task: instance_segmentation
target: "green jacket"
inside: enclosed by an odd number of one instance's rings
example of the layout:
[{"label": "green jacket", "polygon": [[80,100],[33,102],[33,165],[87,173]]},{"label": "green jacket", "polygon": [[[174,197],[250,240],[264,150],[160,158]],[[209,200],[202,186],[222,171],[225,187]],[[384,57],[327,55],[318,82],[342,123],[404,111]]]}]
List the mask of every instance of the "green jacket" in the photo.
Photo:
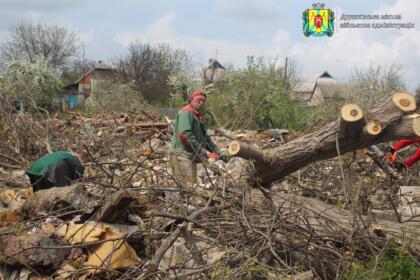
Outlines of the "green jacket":
[{"label": "green jacket", "polygon": [[27,175],[32,175],[44,177],[49,181],[54,184],[58,186],[62,186],[70,184],[72,180],[76,180],[82,178],[84,173],[84,167],[78,157],[69,152],[63,151],[58,151],[46,155],[37,160],[31,165],[27,171]]},{"label": "green jacket", "polygon": [[216,145],[212,142],[211,138],[207,135],[207,131],[204,122],[204,118],[202,115],[195,113],[190,105],[185,105],[178,113],[175,120],[173,135],[170,152],[176,155],[184,156],[198,162],[200,161],[198,155],[200,148],[213,152],[220,153]]}]

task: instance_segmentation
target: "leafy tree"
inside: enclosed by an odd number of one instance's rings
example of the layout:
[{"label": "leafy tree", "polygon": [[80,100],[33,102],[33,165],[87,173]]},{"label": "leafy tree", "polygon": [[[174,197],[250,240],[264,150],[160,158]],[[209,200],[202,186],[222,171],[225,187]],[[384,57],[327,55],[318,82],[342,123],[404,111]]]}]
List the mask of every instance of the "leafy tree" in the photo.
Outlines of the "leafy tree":
[{"label": "leafy tree", "polygon": [[139,109],[149,112],[152,111],[151,105],[146,102],[143,97],[135,88],[131,83],[123,83],[117,79],[115,80],[101,80],[97,82],[96,89],[88,99],[87,108],[90,110],[96,112],[134,112]]},{"label": "leafy tree", "polygon": [[128,49],[129,53],[126,57],[119,59],[116,64],[120,74],[126,82],[134,81],[136,87],[143,95],[146,99],[151,100],[168,99],[171,88],[168,82],[171,75],[191,73],[193,69],[191,59],[184,49],[175,49],[166,44],[153,45],[137,42],[130,45]]},{"label": "leafy tree", "polygon": [[8,100],[13,102],[18,101],[23,101],[25,104],[30,105],[38,106],[51,104],[54,97],[59,91],[62,84],[58,75],[47,62],[47,61],[40,57],[33,62],[27,62],[18,60],[10,61],[6,64],[6,69],[2,79],[0,81],[0,87],[3,94]]},{"label": "leafy tree", "polygon": [[23,60],[34,64],[40,56],[51,65],[54,69],[60,70],[69,63],[71,59],[77,56],[80,49],[79,40],[75,33],[72,32],[65,27],[47,23],[40,21],[36,22],[30,21],[25,21],[15,26],[11,32],[11,39],[1,45],[1,58],[4,65],[8,61]]},{"label": "leafy tree", "polygon": [[283,128],[300,129],[305,125],[304,110],[306,109],[294,105],[289,98],[290,86],[290,82],[284,75],[283,68],[277,67],[275,63],[265,63],[263,58],[248,57],[247,67],[243,69],[231,69],[224,82],[217,85],[210,92],[210,97],[208,101],[207,108],[212,115],[217,126],[222,126],[228,129]]}]

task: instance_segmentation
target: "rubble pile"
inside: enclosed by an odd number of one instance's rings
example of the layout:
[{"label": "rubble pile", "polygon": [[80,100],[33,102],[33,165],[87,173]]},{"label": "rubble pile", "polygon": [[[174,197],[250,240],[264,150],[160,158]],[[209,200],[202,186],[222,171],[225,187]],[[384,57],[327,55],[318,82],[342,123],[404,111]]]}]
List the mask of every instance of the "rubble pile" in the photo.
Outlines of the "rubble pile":
[{"label": "rubble pile", "polygon": [[[212,166],[199,165],[199,181],[193,190],[179,184],[171,175],[167,153],[171,137],[171,123],[143,113],[90,116],[74,112],[68,119],[52,117],[48,120],[36,120],[18,113],[12,123],[19,124],[18,129],[5,120],[0,127],[0,134],[6,142],[0,145],[0,200],[3,208],[0,214],[0,263],[0,278],[7,279],[278,279],[286,277],[293,279],[333,279],[345,272],[355,263],[363,262],[382,251],[386,243],[391,239],[407,248],[413,256],[419,256],[418,232],[407,223],[407,231],[403,233],[395,222],[376,219],[371,210],[393,210],[392,206],[396,199],[395,187],[399,182],[394,181],[362,152],[339,159],[322,161],[309,165],[267,188],[249,185],[249,180],[245,180],[252,163],[239,158],[231,158],[229,162],[210,162]],[[24,171],[30,162],[49,150],[76,150],[82,148],[88,152],[93,161],[87,166],[84,179],[69,186],[32,192]],[[267,150],[296,136],[282,131],[229,131],[215,130],[212,138],[221,147],[226,147],[231,140],[239,140],[258,145]],[[374,198],[379,191],[392,194],[391,200]],[[345,193],[344,184],[350,192]]]}]

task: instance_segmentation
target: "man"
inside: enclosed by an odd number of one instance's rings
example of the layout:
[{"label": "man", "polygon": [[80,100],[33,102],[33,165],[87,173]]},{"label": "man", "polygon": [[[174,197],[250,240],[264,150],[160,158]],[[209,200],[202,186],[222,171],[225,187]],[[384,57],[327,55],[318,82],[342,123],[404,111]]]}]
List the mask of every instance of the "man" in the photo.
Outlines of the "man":
[{"label": "man", "polygon": [[81,179],[84,174],[84,163],[88,158],[86,154],[82,152],[77,153],[73,153],[65,151],[58,151],[46,155],[38,159],[31,165],[27,171],[34,193],[35,192],[42,189],[47,189],[56,186],[60,187],[69,185],[74,180]]},{"label": "man", "polygon": [[415,164],[416,162],[420,160],[420,147],[417,147],[416,151],[403,162],[398,161],[397,157],[396,152],[403,147],[417,143],[420,143],[420,138],[416,138],[418,139],[410,140],[402,139],[397,141],[393,146],[394,147],[388,147],[386,151],[386,155],[391,163],[399,171],[409,168]]},{"label": "man", "polygon": [[204,117],[200,112],[204,107],[207,98],[206,94],[201,91],[195,91],[190,97],[186,105],[178,113],[176,117],[173,131],[173,135],[170,152],[172,168],[176,179],[191,184],[197,182],[197,163],[209,158],[226,160],[226,156],[218,150],[217,146],[213,142],[207,134]]}]

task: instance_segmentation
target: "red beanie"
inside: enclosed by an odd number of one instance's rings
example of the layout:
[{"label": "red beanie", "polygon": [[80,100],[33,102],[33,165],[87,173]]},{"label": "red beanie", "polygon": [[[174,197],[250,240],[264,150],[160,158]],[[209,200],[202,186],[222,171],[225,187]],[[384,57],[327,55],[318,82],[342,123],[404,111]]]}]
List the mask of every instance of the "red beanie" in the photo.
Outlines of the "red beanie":
[{"label": "red beanie", "polygon": [[191,96],[189,97],[188,102],[189,104],[195,97],[199,96],[203,96],[207,98],[207,95],[203,92],[198,90],[198,91],[193,92]]}]

